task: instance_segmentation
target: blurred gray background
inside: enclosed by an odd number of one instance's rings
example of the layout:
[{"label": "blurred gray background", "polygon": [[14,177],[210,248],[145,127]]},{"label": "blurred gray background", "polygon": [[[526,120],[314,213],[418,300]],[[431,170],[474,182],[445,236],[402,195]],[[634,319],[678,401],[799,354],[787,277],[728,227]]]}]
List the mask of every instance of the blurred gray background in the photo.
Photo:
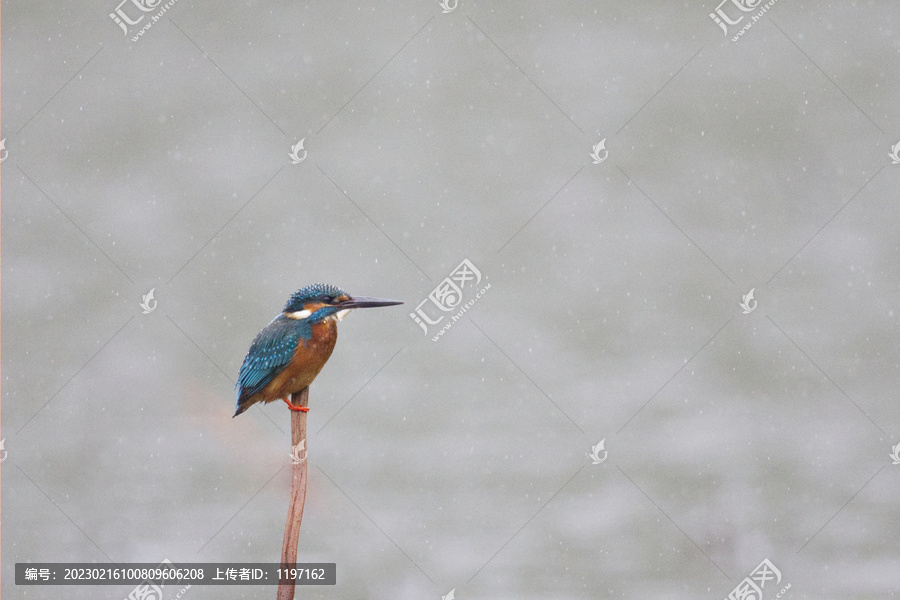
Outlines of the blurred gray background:
[{"label": "blurred gray background", "polygon": [[[232,420],[235,376],[252,338],[300,286],[324,280],[356,294],[402,298],[406,306],[354,313],[342,323],[336,352],[310,390],[309,487],[298,560],[337,563],[337,586],[298,589],[297,598],[497,598],[724,599],[767,558],[782,574],[764,588],[764,598],[793,598],[881,600],[900,596],[900,466],[889,457],[900,440],[900,168],[888,155],[900,139],[900,5],[896,2],[776,2],[754,22],[763,4],[631,1],[493,2],[176,2],[163,13],[160,1],[2,2],[2,508],[2,596],[10,598],[125,598],[132,587],[15,587],[14,562],[278,562],[290,483],[289,410],[273,403]],[[443,313],[429,298],[466,258],[483,279],[465,282],[457,310]],[[275,587],[192,587],[181,598],[273,598]],[[434,342],[438,330],[472,300],[468,311]],[[413,318],[417,308],[438,324],[422,329]]]}]

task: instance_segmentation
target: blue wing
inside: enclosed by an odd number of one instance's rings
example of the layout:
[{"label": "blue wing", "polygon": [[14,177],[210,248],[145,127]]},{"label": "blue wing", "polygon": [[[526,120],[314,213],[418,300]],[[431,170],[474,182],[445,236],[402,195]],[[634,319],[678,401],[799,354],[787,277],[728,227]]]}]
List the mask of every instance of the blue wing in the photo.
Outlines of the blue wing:
[{"label": "blue wing", "polygon": [[236,415],[250,407],[245,402],[260,391],[280,373],[290,361],[300,340],[311,338],[311,326],[304,320],[297,320],[280,315],[268,324],[254,339],[241,367],[236,387],[237,392]]}]

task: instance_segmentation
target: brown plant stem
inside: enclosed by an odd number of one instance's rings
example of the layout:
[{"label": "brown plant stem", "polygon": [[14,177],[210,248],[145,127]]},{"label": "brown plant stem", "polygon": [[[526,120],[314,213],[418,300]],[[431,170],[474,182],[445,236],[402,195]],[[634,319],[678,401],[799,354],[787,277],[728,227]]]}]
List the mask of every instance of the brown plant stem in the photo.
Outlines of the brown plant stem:
[{"label": "brown plant stem", "polygon": [[[281,558],[281,567],[289,569],[295,568],[299,535],[305,500],[307,481],[307,453],[306,448],[307,426],[307,412],[291,410],[292,470],[290,500],[284,535]],[[277,592],[277,600],[293,600],[295,588],[294,578],[280,580]],[[307,387],[291,396],[291,402],[296,406],[308,407],[309,388]]]}]

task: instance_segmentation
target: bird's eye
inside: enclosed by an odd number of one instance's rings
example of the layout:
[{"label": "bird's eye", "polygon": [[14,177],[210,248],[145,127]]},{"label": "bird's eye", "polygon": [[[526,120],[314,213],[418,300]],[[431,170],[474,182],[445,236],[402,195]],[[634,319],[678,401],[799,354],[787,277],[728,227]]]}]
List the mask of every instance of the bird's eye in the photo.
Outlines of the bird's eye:
[{"label": "bird's eye", "polygon": [[334,303],[334,299],[336,299],[332,296],[328,295],[323,298],[323,302],[326,304],[331,305]]}]

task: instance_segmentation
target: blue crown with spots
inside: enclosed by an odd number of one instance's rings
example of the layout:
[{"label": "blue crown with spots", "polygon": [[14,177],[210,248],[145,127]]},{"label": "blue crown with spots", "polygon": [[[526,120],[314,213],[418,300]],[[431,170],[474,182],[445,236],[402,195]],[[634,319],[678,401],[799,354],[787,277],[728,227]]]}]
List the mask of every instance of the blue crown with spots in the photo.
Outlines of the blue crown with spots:
[{"label": "blue crown with spots", "polygon": [[319,283],[307,286],[300,289],[293,293],[284,308],[284,312],[293,312],[303,310],[305,304],[314,301],[319,301],[328,304],[333,298],[344,295],[350,295],[343,290],[335,286],[328,284]]}]

